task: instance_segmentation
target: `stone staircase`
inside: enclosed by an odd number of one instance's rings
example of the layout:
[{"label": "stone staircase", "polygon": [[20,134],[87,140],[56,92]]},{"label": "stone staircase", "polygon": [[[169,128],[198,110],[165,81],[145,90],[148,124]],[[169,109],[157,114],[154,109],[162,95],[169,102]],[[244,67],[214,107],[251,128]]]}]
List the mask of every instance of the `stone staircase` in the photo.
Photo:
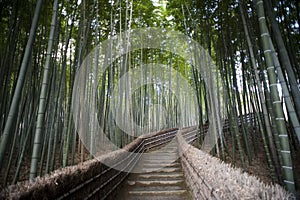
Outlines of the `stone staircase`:
[{"label": "stone staircase", "polygon": [[137,173],[129,175],[122,188],[118,195],[117,199],[124,200],[181,200],[187,200],[192,199],[190,194],[186,186],[184,176],[182,170],[180,161],[177,157],[177,145],[173,145],[169,147],[165,147],[162,151],[156,153],[152,153],[148,156],[144,156],[140,161],[136,167],[140,168],[141,173]]}]

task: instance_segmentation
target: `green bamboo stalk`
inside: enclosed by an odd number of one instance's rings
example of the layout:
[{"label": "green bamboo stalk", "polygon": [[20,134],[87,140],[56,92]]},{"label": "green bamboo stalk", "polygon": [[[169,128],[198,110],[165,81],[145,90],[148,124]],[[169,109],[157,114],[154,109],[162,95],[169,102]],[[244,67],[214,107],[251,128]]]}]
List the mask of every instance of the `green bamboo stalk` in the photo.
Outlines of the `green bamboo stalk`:
[{"label": "green bamboo stalk", "polygon": [[30,171],[30,178],[31,180],[36,177],[37,173],[37,167],[40,156],[41,143],[43,138],[43,129],[46,106],[47,89],[49,82],[50,70],[49,70],[52,51],[56,22],[57,16],[58,0],[55,0],[53,6],[53,10],[52,17],[50,34],[48,44],[47,54],[46,61],[44,69],[43,79],[41,91],[40,96],[38,113],[37,122],[34,140],[34,144]]},{"label": "green bamboo stalk", "polygon": [[34,41],[36,33],[36,29],[37,27],[43,0],[38,0],[36,6],[34,15],[29,35],[29,38],[26,45],[24,56],[22,62],[18,79],[16,87],[10,108],[8,116],[3,133],[2,138],[1,136],[0,151],[0,169],[2,169],[6,151],[10,143],[10,139],[12,136],[11,130],[13,130],[13,126],[15,122],[16,119],[19,106],[20,98],[21,100],[21,95],[24,84],[27,69],[31,54]]},{"label": "green bamboo stalk", "polygon": [[[243,26],[248,46],[248,50],[250,55],[250,59],[253,70],[254,68],[254,73],[256,81],[255,84],[257,84],[257,88],[259,92],[259,98],[262,109],[264,116],[264,120],[267,134],[269,138],[273,135],[272,134],[270,123],[267,111],[267,108],[264,97],[264,94],[262,90],[262,87],[258,73],[258,71],[254,55],[253,46],[253,45],[250,38],[249,32],[246,21],[244,10],[242,7],[242,1],[240,0],[239,2],[239,6],[242,19],[243,23]],[[274,169],[272,163],[272,158],[271,158],[269,149],[266,141],[265,134],[266,134],[262,125],[262,122],[260,116],[257,116],[261,134],[263,139],[264,147],[269,165],[270,171],[273,178],[274,176]],[[276,152],[272,139],[269,144],[270,144],[270,147],[273,159],[275,159],[275,167],[278,174],[280,170],[278,164]]]},{"label": "green bamboo stalk", "polygon": [[[49,140],[47,153],[46,170],[45,168],[46,173],[49,173],[50,171],[50,164],[52,153],[53,144],[53,140],[54,130],[53,132],[54,127],[55,115],[57,112],[57,99],[56,101],[54,100],[55,101],[51,103],[51,107],[50,107],[52,111],[50,116],[49,123],[49,130],[48,128],[49,134]],[[53,80],[52,83],[53,81],[52,85],[55,85]],[[54,87],[53,92],[54,94],[55,89]]]},{"label": "green bamboo stalk", "polygon": [[266,61],[269,84],[272,100],[272,104],[273,104],[276,123],[276,127],[277,127],[280,139],[281,152],[282,160],[282,166],[284,181],[285,185],[290,192],[295,192],[295,185],[293,172],[293,168],[290,149],[289,142],[286,125],[279,95],[277,85],[277,81],[273,57],[270,45],[270,37],[265,17],[263,1],[261,0],[256,0],[256,8],[258,17],[260,33],[261,33],[261,41]]},{"label": "green bamboo stalk", "polygon": [[[272,6],[270,0],[266,0],[266,10],[269,16],[270,21],[272,30],[275,37],[274,38],[278,46],[278,51],[280,59],[282,62],[282,67],[286,70],[288,77],[289,84],[294,103],[294,107],[290,105],[292,105],[289,93],[287,89],[286,83],[283,77],[284,77],[282,71],[281,73],[281,69],[277,56],[274,57],[275,63],[277,67],[276,68],[276,69],[279,73],[279,77],[281,84],[283,87],[283,89],[285,101],[289,101],[287,106],[289,111],[293,116],[291,116],[292,124],[297,123],[296,118],[298,122],[294,127],[298,127],[297,134],[298,140],[300,143],[300,130],[299,123],[298,119],[300,116],[300,92],[298,86],[297,80],[290,61],[289,56],[282,37],[277,21],[276,21]],[[275,51],[272,43],[270,43],[272,51]]]},{"label": "green bamboo stalk", "polygon": [[[287,108],[289,117],[291,121],[292,125],[298,140],[299,143],[300,141],[300,125],[296,110],[293,105],[297,106],[298,100],[293,103],[293,102],[290,95],[289,90],[282,71],[281,68],[281,66],[277,57],[276,54],[274,47],[272,43],[271,38],[269,38],[270,40],[270,45],[272,52],[274,62],[275,66],[278,76],[278,78],[282,88],[283,97],[285,101],[285,104]],[[292,99],[295,100],[296,96]]]}]

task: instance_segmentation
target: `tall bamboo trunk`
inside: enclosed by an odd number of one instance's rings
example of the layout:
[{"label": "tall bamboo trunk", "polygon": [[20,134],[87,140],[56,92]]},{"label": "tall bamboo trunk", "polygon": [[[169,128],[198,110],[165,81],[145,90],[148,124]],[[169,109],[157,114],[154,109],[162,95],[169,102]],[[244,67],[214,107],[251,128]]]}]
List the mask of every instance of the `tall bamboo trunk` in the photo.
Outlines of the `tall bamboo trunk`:
[{"label": "tall bamboo trunk", "polygon": [[48,44],[47,54],[43,77],[42,85],[39,102],[39,107],[38,112],[37,123],[35,133],[33,150],[31,162],[30,175],[30,179],[32,179],[36,177],[37,173],[37,167],[40,156],[40,152],[43,138],[44,126],[44,122],[46,106],[47,91],[49,82],[50,70],[50,63],[52,52],[53,43],[55,30],[57,16],[58,0],[55,0],[53,6],[53,12],[52,17],[50,34]]},{"label": "tall bamboo trunk", "polygon": [[33,45],[35,38],[38,21],[39,18],[42,5],[42,0],[38,0],[37,4],[36,5],[35,11],[29,35],[29,38],[26,45],[24,56],[22,62],[18,79],[16,87],[10,108],[7,120],[5,126],[3,134],[1,138],[0,149],[0,170],[2,169],[6,151],[11,141],[12,132],[14,124],[16,120],[22,91],[24,84],[26,76],[26,73],[31,54]]},{"label": "tall bamboo trunk", "polygon": [[260,33],[261,33],[261,41],[267,66],[267,72],[269,81],[269,85],[271,94],[272,102],[274,110],[276,127],[277,127],[280,141],[281,154],[282,158],[282,167],[284,182],[287,188],[291,192],[295,192],[295,186],[293,170],[290,147],[289,142],[287,131],[286,124],[280,99],[277,85],[277,81],[274,63],[274,61],[272,57],[272,53],[270,45],[270,37],[265,17],[263,1],[261,0],[256,0],[256,8],[258,17]]}]

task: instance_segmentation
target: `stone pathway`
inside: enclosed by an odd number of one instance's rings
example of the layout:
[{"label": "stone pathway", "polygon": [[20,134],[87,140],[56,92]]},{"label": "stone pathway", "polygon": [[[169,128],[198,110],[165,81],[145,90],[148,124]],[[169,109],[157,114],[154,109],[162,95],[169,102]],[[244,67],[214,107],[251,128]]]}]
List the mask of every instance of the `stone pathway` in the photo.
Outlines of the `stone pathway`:
[{"label": "stone pathway", "polygon": [[137,166],[141,169],[142,173],[131,174],[124,183],[123,187],[120,192],[117,199],[124,200],[188,200],[192,199],[190,194],[187,189],[184,178],[182,170],[180,161],[177,157],[177,148],[174,144],[172,146],[164,148],[162,152],[154,153],[141,159]]}]

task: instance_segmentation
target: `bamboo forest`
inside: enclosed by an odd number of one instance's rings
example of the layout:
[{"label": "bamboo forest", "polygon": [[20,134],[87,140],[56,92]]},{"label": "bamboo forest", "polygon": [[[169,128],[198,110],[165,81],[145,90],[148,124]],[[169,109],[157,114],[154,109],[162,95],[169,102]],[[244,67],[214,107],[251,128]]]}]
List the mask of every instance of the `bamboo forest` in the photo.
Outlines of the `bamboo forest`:
[{"label": "bamboo forest", "polygon": [[152,200],[203,199],[300,199],[300,2],[296,0],[89,0],[0,0],[0,199],[146,199]]}]

